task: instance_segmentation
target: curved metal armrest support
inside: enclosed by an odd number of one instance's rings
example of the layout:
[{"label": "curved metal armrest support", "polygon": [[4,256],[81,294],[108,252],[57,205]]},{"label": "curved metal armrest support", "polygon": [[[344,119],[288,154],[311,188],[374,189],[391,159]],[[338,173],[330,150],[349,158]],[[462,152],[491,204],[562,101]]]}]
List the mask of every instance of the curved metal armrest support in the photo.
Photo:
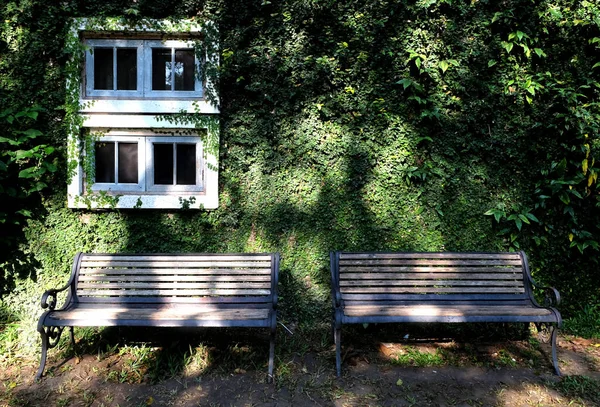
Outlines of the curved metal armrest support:
[{"label": "curved metal armrest support", "polygon": [[541,287],[538,289],[544,290],[544,305],[548,307],[556,307],[560,304],[561,300],[560,293],[555,288],[551,287]]},{"label": "curved metal armrest support", "polygon": [[561,300],[559,291],[552,287],[542,286],[538,285],[533,279],[530,279],[533,288],[544,292],[544,307],[556,307],[560,304]]},{"label": "curved metal armrest support", "polygon": [[58,293],[66,290],[70,287],[72,282],[72,278],[70,278],[68,283],[64,286],[60,288],[54,289],[50,289],[44,292],[41,298],[41,307],[44,309],[55,310],[57,303],[57,295]]},{"label": "curved metal armrest support", "polygon": [[44,292],[41,299],[41,305],[42,309],[45,309],[54,310],[56,306],[57,302],[57,293],[62,290],[55,289],[51,289]]}]

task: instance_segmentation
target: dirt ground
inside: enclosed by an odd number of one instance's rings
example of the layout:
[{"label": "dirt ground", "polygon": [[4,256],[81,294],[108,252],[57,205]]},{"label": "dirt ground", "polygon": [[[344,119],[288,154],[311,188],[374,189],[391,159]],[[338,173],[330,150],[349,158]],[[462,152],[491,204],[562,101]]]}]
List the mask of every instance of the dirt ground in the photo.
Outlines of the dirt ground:
[{"label": "dirt ground", "polygon": [[[115,346],[104,351],[86,349],[78,355],[67,358],[51,357],[48,364],[49,371],[39,383],[32,380],[38,365],[32,360],[8,366],[0,372],[0,406],[568,406],[593,406],[600,402],[600,390],[594,390],[594,384],[600,383],[600,344],[596,341],[560,336],[559,356],[563,377],[554,376],[549,359],[549,345],[529,340],[492,342],[414,341],[382,342],[369,335],[357,339],[344,342],[343,376],[335,377],[335,358],[333,348],[329,343],[318,349],[305,348],[302,352],[278,352],[275,383],[266,383],[266,342],[255,342],[256,352],[250,351],[249,357],[230,355],[246,352],[247,348],[218,344],[204,349],[205,354],[191,358],[189,353],[184,366],[162,378],[150,378],[150,373],[169,369],[169,357],[183,353],[166,354],[160,363],[155,355],[145,360],[135,356],[140,348],[127,347],[125,351]],[[143,348],[153,353],[159,348]]]}]

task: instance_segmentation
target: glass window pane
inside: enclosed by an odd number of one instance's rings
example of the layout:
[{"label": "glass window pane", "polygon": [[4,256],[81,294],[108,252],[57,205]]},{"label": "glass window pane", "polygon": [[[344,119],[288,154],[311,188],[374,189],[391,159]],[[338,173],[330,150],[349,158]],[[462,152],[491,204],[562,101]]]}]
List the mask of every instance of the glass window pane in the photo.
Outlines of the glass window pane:
[{"label": "glass window pane", "polygon": [[118,145],[118,183],[131,183],[138,184],[138,143],[120,143]]},{"label": "glass window pane", "polygon": [[113,48],[93,48],[94,70],[94,89],[101,90],[113,90]]},{"label": "glass window pane", "polygon": [[171,49],[157,48],[152,48],[152,90],[171,90],[172,73],[171,64]]},{"label": "glass window pane", "polygon": [[115,144],[112,142],[95,142],[95,183],[115,183]]},{"label": "glass window pane", "polygon": [[137,49],[133,48],[117,48],[116,52],[117,60],[117,90],[137,90]]},{"label": "glass window pane", "polygon": [[196,185],[196,144],[176,144],[176,184],[181,185]]},{"label": "glass window pane", "polygon": [[168,144],[154,143],[154,149],[153,147],[154,155],[153,159],[154,169],[154,185],[173,185],[173,171],[174,167],[173,156],[173,144]]},{"label": "glass window pane", "polygon": [[195,88],[195,58],[193,49],[175,49],[175,65],[174,70],[175,90],[193,91]]}]

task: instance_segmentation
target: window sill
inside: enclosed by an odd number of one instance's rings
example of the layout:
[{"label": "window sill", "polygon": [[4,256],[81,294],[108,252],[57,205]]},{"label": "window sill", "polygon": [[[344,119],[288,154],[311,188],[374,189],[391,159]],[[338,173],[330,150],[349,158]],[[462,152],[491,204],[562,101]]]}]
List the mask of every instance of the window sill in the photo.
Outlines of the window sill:
[{"label": "window sill", "polygon": [[[178,195],[111,195],[106,195],[107,199],[103,200],[101,196],[97,194],[98,201],[94,195],[88,200],[85,196],[81,196],[69,194],[68,201],[68,207],[78,209],[216,209],[218,206],[218,197],[216,193],[211,194],[189,195],[184,194]],[[116,202],[111,202],[112,198],[116,198]]]},{"label": "window sill", "polygon": [[179,113],[183,111],[190,113],[211,114],[215,114],[219,113],[219,109],[206,100],[198,99],[153,99],[149,100],[145,99],[113,99],[80,99],[81,113],[119,113],[123,114],[130,113],[138,114],[155,113]]}]

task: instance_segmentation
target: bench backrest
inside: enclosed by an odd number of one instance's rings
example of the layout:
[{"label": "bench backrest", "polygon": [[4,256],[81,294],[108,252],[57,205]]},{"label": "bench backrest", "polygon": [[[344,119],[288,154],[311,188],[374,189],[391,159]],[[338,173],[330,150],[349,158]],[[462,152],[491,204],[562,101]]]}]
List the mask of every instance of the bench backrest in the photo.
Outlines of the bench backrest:
[{"label": "bench backrest", "polygon": [[73,268],[74,273],[73,300],[80,302],[111,303],[119,302],[136,303],[216,302],[221,303],[271,303],[276,295],[279,261],[278,254],[128,254],[85,254],[81,253],[76,256]]},{"label": "bench backrest", "polygon": [[531,294],[530,279],[526,256],[522,253],[451,253],[447,252],[431,253],[349,253],[337,252],[331,254],[332,281],[335,295],[338,290],[342,304],[373,302],[378,303],[409,302],[414,301],[436,303],[470,303],[475,302],[514,305],[521,303],[530,303]]}]

